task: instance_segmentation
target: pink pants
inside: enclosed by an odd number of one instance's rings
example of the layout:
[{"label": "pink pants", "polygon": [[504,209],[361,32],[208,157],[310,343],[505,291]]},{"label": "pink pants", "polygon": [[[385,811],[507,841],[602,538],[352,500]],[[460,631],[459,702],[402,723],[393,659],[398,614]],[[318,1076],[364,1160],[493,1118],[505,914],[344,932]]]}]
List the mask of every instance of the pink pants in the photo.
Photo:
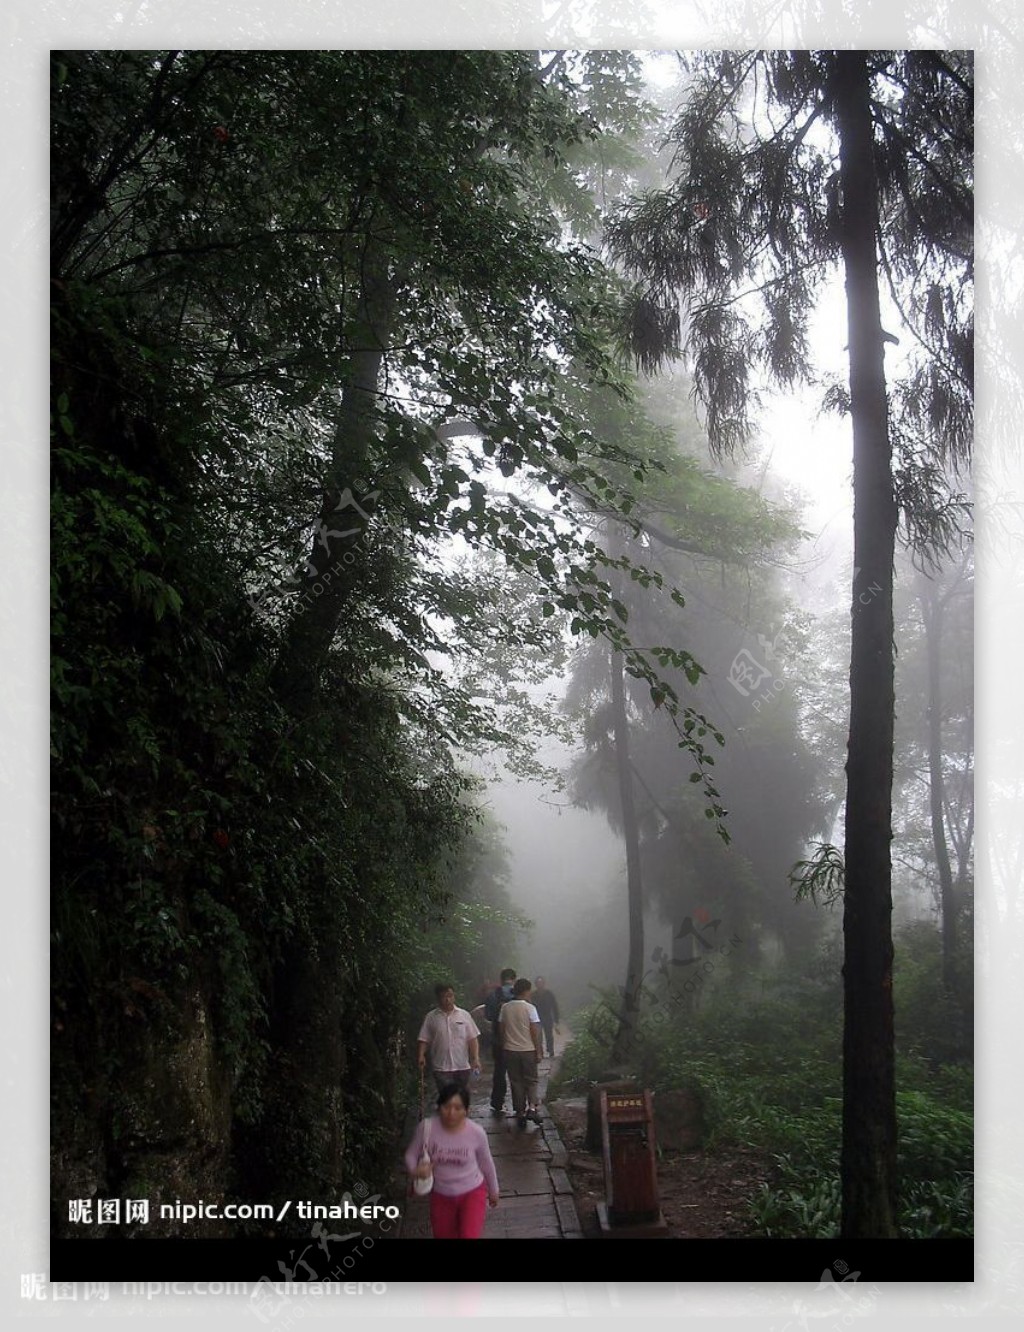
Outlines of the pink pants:
[{"label": "pink pants", "polygon": [[431,1227],[434,1239],[480,1239],[483,1229],[488,1198],[486,1182],[482,1182],[478,1187],[460,1195],[446,1196],[433,1191],[430,1196]]}]

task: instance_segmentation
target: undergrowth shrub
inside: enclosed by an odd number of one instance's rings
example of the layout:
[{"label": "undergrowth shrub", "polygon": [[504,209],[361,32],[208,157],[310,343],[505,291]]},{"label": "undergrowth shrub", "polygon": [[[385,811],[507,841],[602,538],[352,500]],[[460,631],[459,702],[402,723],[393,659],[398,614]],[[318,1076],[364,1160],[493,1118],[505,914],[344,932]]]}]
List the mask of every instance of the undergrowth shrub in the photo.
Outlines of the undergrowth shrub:
[{"label": "undergrowth shrub", "polygon": [[[774,987],[766,981],[761,999],[740,1002],[724,987],[707,995],[699,1006],[674,1004],[671,994],[650,994],[639,1022],[630,1067],[642,1084],[656,1092],[688,1087],[702,1094],[708,1126],[706,1149],[711,1153],[739,1146],[759,1148],[772,1161],[771,1179],[750,1202],[751,1231],[762,1236],[825,1238],[839,1233],[841,1209],[839,1162],[842,1112],[842,1020],[838,1002],[824,1002],[812,985],[801,997],[798,984],[787,978]],[[898,1172],[900,1232],[909,1238],[971,1235],[973,1131],[971,1073],[967,1064],[935,1065],[922,1051],[921,1034],[909,1018],[902,1026],[904,1042],[897,1053]],[[610,994],[576,1013],[572,1023],[576,1036],[564,1055],[556,1095],[570,1087],[580,1089],[609,1070],[611,1043],[615,1033],[614,996]]]}]

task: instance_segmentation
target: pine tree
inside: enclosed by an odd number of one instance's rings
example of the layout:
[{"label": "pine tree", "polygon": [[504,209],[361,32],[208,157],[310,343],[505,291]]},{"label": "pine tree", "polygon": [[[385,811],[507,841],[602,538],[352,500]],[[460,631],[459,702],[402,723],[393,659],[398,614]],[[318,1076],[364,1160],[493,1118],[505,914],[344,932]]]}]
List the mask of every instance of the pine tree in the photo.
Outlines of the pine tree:
[{"label": "pine tree", "polygon": [[[894,725],[892,571],[898,522],[915,543],[940,542],[950,534],[950,506],[940,487],[944,464],[962,465],[969,454],[972,376],[972,73],[970,56],[951,52],[796,51],[713,54],[695,59],[691,91],[674,128],[675,170],[669,186],[633,202],[610,232],[612,249],[639,280],[633,311],[632,342],[639,364],[649,370],[675,354],[689,355],[713,446],[726,453],[740,446],[749,434],[757,368],[783,388],[812,375],[807,323],[825,279],[838,264],[846,277],[850,382],[831,391],[831,402],[851,415],[854,441],[854,565],[845,859],[843,1234],[853,1238],[897,1234],[896,1145],[891,932],[891,801]],[[881,323],[883,292],[910,345],[901,377],[886,376],[885,345],[899,341]]]}]

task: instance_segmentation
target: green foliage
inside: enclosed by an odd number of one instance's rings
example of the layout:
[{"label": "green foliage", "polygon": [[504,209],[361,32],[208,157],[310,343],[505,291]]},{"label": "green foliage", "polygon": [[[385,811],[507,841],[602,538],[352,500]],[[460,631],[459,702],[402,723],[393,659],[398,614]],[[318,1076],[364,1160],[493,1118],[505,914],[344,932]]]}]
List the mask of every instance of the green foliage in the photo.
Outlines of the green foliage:
[{"label": "green foliage", "polygon": [[812,857],[796,862],[789,876],[790,883],[794,886],[796,901],[809,900],[816,905],[834,906],[843,896],[845,871],[841,852],[834,846],[828,843],[816,843]]},{"label": "green foliage", "polygon": [[[758,982],[756,995],[735,975],[715,986],[699,1005],[674,1003],[672,992],[654,987],[644,997],[632,1067],[643,1084],[655,1091],[689,1087],[701,1095],[709,1131],[705,1149],[713,1155],[734,1145],[759,1148],[773,1162],[771,1179],[750,1202],[751,1233],[778,1238],[827,1238],[838,1234],[840,1217],[839,1150],[841,1135],[841,1009],[838,985],[816,986],[781,975]],[[901,1233],[908,1237],[959,1236],[972,1234],[973,1126],[969,1068],[931,1068],[913,1049],[915,1037],[903,1023],[900,1034],[898,1114]],[[607,1069],[618,1009],[617,995],[611,992],[571,1017],[574,1039],[563,1056],[559,1090],[598,1079]],[[905,951],[897,953],[897,985]],[[938,976],[938,958],[931,956],[930,971]]]},{"label": "green foliage", "polygon": [[[800,737],[795,694],[757,713],[736,691],[719,689],[743,643],[736,629],[749,619],[751,601],[789,621],[797,618],[782,602],[770,564],[798,535],[794,514],[721,475],[709,462],[706,443],[681,379],[658,390],[646,387],[638,403],[596,394],[591,409],[611,438],[639,440],[653,464],[637,479],[620,464],[613,473],[629,496],[627,517],[593,499],[602,520],[597,532],[609,555],[609,576],[630,637],[662,677],[654,683],[626,659],[627,716],[645,895],[669,918],[680,918],[703,901],[742,934],[753,957],[762,935],[791,943],[814,923],[797,917],[782,888],[784,873],[820,819],[813,794],[815,759]],[[586,753],[577,760],[570,779],[575,800],[606,813],[613,828],[622,828],[607,646],[600,641],[577,652],[566,702],[570,715],[581,724]],[[656,559],[664,578],[649,589],[616,568],[620,562]],[[704,745],[699,753],[679,741]]]},{"label": "green foliage", "polygon": [[[53,55],[53,630],[55,1134],[80,1118],[101,1144],[146,1096],[139,1048],[181,1052],[195,1036],[198,1012],[217,1065],[208,1090],[218,1125],[234,1123],[233,1165],[254,1192],[335,1190],[341,1170],[371,1178],[390,1162],[403,1023],[442,964],[467,985],[480,974],[479,950],[508,953],[524,927],[507,898],[495,845],[480,837],[454,751],[512,745],[524,763],[525,740],[474,686],[473,674],[505,652],[508,699],[523,698],[532,668],[525,655],[552,651],[563,630],[541,604],[578,615],[580,633],[620,632],[621,617],[576,507],[581,483],[620,498],[601,470],[631,453],[594,431],[576,408],[592,383],[626,391],[614,343],[619,287],[565,220],[584,230],[588,147],[638,111],[635,61],[586,53],[544,73],[529,52],[78,51]],[[458,541],[497,556],[465,578],[450,554]],[[356,526],[320,521],[346,491],[359,504]],[[306,710],[294,706],[282,682],[289,671],[311,681]],[[324,556],[345,561],[330,588]]]},{"label": "green foliage", "polygon": [[790,1238],[797,1237],[815,1239],[835,1238],[839,1232],[841,1212],[841,1188],[838,1173],[820,1180],[815,1184],[807,1184],[805,1172],[793,1167],[788,1157],[777,1157],[781,1181],[774,1187],[762,1185],[756,1198],[751,1202],[750,1211],[758,1232],[767,1238]]},{"label": "green foliage", "polygon": [[[55,269],[64,280],[101,287],[139,359],[174,370],[173,410],[188,417],[182,456],[197,460],[188,482],[211,532],[221,531],[218,558],[237,573],[272,632],[294,630],[329,556],[350,555],[329,522],[310,543],[317,493],[375,494],[355,564],[319,601],[327,631],[294,669],[318,677],[335,616],[365,661],[402,675],[405,713],[445,742],[517,745],[515,733],[429,662],[471,651],[494,600],[483,586],[464,590],[439,552],[454,537],[498,554],[511,573],[533,581],[538,609],[501,630],[509,645],[557,643],[562,611],[580,635],[607,637],[630,652],[630,668],[680,721],[679,744],[696,759],[712,809],[723,809],[709,775],[699,713],[681,708],[657,661],[633,649],[623,630],[623,602],[608,581],[616,567],[585,530],[592,502],[628,511],[632,501],[618,474],[644,477],[643,452],[593,418],[587,400],[599,385],[620,396],[629,382],[614,348],[620,287],[587,246],[564,238],[566,217],[587,191],[581,166],[643,120],[636,59],[620,53],[562,53],[545,72],[524,52],[74,52],[55,55]],[[353,377],[368,342],[385,346],[382,385],[359,432],[345,416],[346,395],[366,391]],[[639,587],[661,586],[659,571],[625,558],[619,567]]]},{"label": "green foliage", "polygon": [[[70,1121],[83,1115],[83,1085],[102,1127],[132,1119],[145,1066],[130,1051],[149,1040],[169,1059],[187,1035],[193,1009],[206,1010],[219,1068],[217,1086],[238,1126],[267,1127],[280,971],[288,956],[343,952],[337,991],[324,994],[336,1026],[373,994],[384,1033],[401,1025],[411,993],[404,966],[423,914],[437,910],[445,889],[443,860],[463,834],[462,782],[444,756],[417,754],[388,687],[363,683],[343,649],[334,656],[332,700],[314,733],[293,734],[266,688],[275,638],[253,620],[237,572],[216,554],[221,534],[190,501],[166,442],[152,423],[168,410],[120,335],[98,333],[118,312],[88,292],[67,291],[55,320],[55,409],[73,414],[74,434],[57,429],[53,459],[53,962],[55,1139],[72,1133]],[[390,1149],[390,1122],[379,1114],[356,1135],[351,1164],[368,1170]],[[89,346],[90,373],[84,373],[77,349]]]},{"label": "green foliage", "polygon": [[[928,922],[918,922],[901,929],[896,938],[897,964],[894,975],[894,1001],[898,1046],[909,1055],[919,1056],[934,1073],[954,1077],[960,1072],[968,1072],[973,1050],[970,1009],[965,1009],[961,995],[949,992],[943,984],[941,936]],[[970,958],[963,958],[963,974],[970,975]]]},{"label": "green foliage", "polygon": [[[689,357],[713,449],[730,456],[749,438],[759,377],[783,388],[814,378],[809,324],[826,276],[841,259],[847,282],[851,395],[832,390],[831,404],[850,408],[855,433],[856,564],[878,583],[878,594],[854,608],[850,677],[851,708],[845,860],[849,1021],[860,1024],[861,1039],[844,1044],[847,1156],[872,1162],[864,1188],[843,1191],[856,1212],[844,1218],[854,1233],[894,1233],[896,1123],[893,1114],[891,993],[880,1004],[873,960],[889,956],[890,849],[871,810],[891,797],[894,708],[892,680],[892,563],[900,502],[906,535],[917,547],[941,547],[955,535],[958,496],[942,499],[948,470],[963,466],[970,452],[973,372],[973,67],[966,53],[803,51],[699,53],[689,61],[692,80],[671,135],[675,152],[670,185],[630,203],[610,230],[611,249],[638,279],[634,354],[647,370],[683,354]],[[879,289],[884,284],[910,348],[899,371],[882,367],[883,341],[900,341],[878,325]],[[826,857],[803,867],[807,890],[835,895],[840,885],[837,860]],[[874,984],[872,1002],[858,1003],[857,988]],[[866,460],[885,456],[884,476]],[[897,470],[889,475],[890,444],[897,452]]]},{"label": "green foliage", "polygon": [[[465,986],[479,978],[479,951],[508,954],[524,927],[507,900],[496,843],[479,829],[455,750],[523,743],[493,697],[523,700],[539,661],[562,650],[566,633],[623,650],[638,698],[672,723],[716,823],[725,809],[709,773],[721,735],[688,700],[702,669],[677,630],[646,636],[641,605],[658,594],[682,610],[687,597],[644,552],[611,553],[592,534],[595,513],[647,542],[654,524],[669,538],[751,557],[787,535],[787,519],[672,452],[628,405],[631,378],[617,349],[623,290],[581,237],[594,220],[584,190],[614,129],[637,124],[636,61],[605,52],[563,56],[545,72],[524,52],[74,51],[53,55],[53,945],[55,1135],[83,1121],[120,1178],[132,1109],[145,1095],[137,1051],[182,1053],[206,1014],[217,1068],[208,1090],[250,1193],[333,1191],[341,1171],[370,1178],[389,1163],[403,1023],[442,963]],[[758,1128],[755,1102],[738,1099],[707,1050],[665,1044],[667,1077],[681,1077],[691,1052],[721,1111]],[[292,655],[313,686],[307,711],[286,701],[280,665]],[[365,503],[351,532],[324,531],[344,492]],[[504,654],[505,690],[478,691],[477,680]],[[458,542],[495,558],[467,568],[450,557]],[[327,592],[325,557],[344,556],[346,569]],[[777,1068],[779,1106],[798,1095]],[[608,157],[622,184],[629,156]],[[736,1035],[752,1068],[756,1043]],[[300,639],[304,615],[320,636]]]},{"label": "green foliage", "polygon": [[[973,1121],[970,1113],[943,1105],[938,1098],[942,1093],[934,1086],[931,1093],[903,1092],[897,1093],[897,1118],[899,1134],[900,1232],[904,1238],[970,1237],[973,1233]],[[822,1152],[813,1138],[795,1153],[775,1153],[776,1168],[772,1184],[762,1186],[750,1210],[759,1232],[768,1237],[830,1238],[840,1233],[841,1193],[834,1142],[831,1153]],[[832,1128],[838,1132],[838,1116]]]},{"label": "green foliage", "polygon": [[425,1008],[434,1005],[433,985],[446,979],[454,983],[459,1006],[473,1008],[476,993],[483,979],[495,979],[502,965],[515,965],[523,937],[528,934],[534,923],[514,910],[507,883],[509,859],[498,828],[484,811],[474,809],[463,837],[444,859],[442,882],[445,896],[433,919],[422,928],[409,949],[406,982],[416,995],[417,1007],[409,1017],[418,1029]]},{"label": "green foliage", "polygon": [[[838,59],[834,51],[702,52],[688,58],[690,86],[670,133],[675,169],[667,189],[645,192],[622,209],[609,230],[611,247],[640,281],[634,300],[633,349],[645,370],[686,352],[692,362],[698,395],[706,405],[711,444],[728,454],[749,438],[758,370],[784,388],[813,374],[808,325],[825,273],[839,261],[842,216],[834,87]],[[961,463],[969,455],[972,372],[973,71],[970,53],[873,52],[867,63],[883,224],[879,236],[882,281],[914,344],[907,370],[892,395],[904,522],[911,537],[928,541],[949,531],[948,507],[939,494],[948,479],[920,466],[923,444],[931,459]],[[843,388],[832,386],[831,405],[846,406]],[[679,320],[678,297],[687,303],[688,320]]]}]

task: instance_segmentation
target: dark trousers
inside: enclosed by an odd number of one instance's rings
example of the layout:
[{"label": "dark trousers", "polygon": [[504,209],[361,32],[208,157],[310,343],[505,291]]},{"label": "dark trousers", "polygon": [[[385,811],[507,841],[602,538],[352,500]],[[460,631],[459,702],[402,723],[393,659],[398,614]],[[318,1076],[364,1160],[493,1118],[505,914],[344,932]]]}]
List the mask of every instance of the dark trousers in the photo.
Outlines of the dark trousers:
[{"label": "dark trousers", "polygon": [[507,1051],[506,1058],[509,1079],[511,1086],[514,1114],[522,1118],[530,1107],[536,1105],[538,1092],[537,1059],[535,1051],[514,1051]]},{"label": "dark trousers", "polygon": [[463,1070],[451,1071],[432,1070],[439,1094],[447,1086],[453,1083],[459,1086],[468,1092],[470,1087],[471,1070],[467,1068]]},{"label": "dark trousers", "polygon": [[549,1057],[554,1057],[554,1021],[553,1017],[541,1018],[541,1023],[545,1047]]},{"label": "dark trousers", "polygon": [[503,1108],[507,1089],[507,1073],[505,1051],[502,1046],[495,1044],[493,1052],[494,1058],[492,1088],[490,1102],[492,1109],[499,1110]]}]

